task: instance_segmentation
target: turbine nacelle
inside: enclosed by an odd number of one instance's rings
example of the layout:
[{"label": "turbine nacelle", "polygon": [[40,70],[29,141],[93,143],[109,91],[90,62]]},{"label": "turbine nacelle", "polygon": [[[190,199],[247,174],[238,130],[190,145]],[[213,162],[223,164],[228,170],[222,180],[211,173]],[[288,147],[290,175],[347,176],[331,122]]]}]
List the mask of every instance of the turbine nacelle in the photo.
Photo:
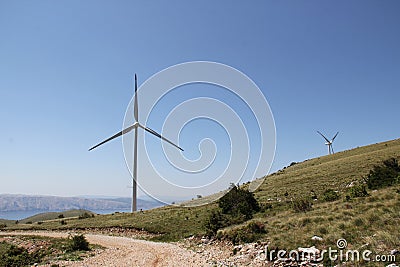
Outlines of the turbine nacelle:
[{"label": "turbine nacelle", "polygon": [[317,133],[321,135],[325,140],[327,142],[324,144],[328,146],[328,153],[330,154],[334,154],[333,145],[332,147],[333,143],[333,142],[337,136],[339,132],[336,133],[334,137],[330,140],[324,136],[321,132],[317,131]]}]

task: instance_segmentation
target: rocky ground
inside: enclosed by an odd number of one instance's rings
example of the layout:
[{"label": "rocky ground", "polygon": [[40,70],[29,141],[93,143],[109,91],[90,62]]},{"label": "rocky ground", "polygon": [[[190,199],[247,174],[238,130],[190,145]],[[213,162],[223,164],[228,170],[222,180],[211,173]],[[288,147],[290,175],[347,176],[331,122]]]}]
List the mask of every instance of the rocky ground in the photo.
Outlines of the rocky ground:
[{"label": "rocky ground", "polygon": [[[298,248],[297,252],[302,255],[299,259],[287,258],[278,259],[269,257],[272,249],[268,249],[268,243],[259,242],[235,246],[229,242],[192,237],[180,242],[168,243],[153,242],[142,240],[145,237],[149,237],[148,233],[135,230],[130,230],[119,228],[112,228],[110,229],[101,229],[88,231],[84,231],[85,236],[90,243],[101,245],[105,249],[97,249],[91,252],[92,256],[78,262],[68,261],[56,261],[44,266],[70,266],[78,267],[79,266],[250,266],[287,267],[291,266],[302,267],[323,267],[322,263],[316,263],[314,258],[319,257],[320,252],[316,247],[304,248]],[[72,232],[55,232],[41,231],[39,232],[0,232],[0,239],[5,239],[5,236],[16,235],[35,235],[55,237],[66,237]],[[33,249],[38,246],[44,246],[47,244],[31,244]],[[390,265],[388,264],[383,266],[398,267],[396,264]]]},{"label": "rocky ground", "polygon": [[306,257],[301,258],[297,261],[290,258],[276,259],[275,254],[271,254],[268,248],[268,243],[260,242],[234,246],[234,245],[229,242],[215,240],[211,240],[206,238],[198,239],[193,237],[177,244],[195,252],[200,255],[207,262],[208,266],[268,266],[279,267],[283,266],[314,267],[323,267],[323,264],[313,263],[314,259],[310,254],[315,253],[319,253],[318,249],[314,248],[308,248],[310,253],[305,253]]}]

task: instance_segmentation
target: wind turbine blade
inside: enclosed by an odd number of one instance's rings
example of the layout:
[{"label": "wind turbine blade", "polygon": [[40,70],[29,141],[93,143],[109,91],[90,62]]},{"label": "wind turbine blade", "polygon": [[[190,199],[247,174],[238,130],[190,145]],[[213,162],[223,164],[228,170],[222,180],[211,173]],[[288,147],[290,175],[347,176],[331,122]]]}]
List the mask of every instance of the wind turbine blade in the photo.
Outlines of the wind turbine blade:
[{"label": "wind turbine blade", "polygon": [[334,154],[333,146],[331,146],[332,154]]},{"label": "wind turbine blade", "polygon": [[329,143],[331,142],[320,132],[318,130],[317,133],[318,133]]},{"label": "wind turbine blade", "polygon": [[338,134],[340,132],[337,132],[334,137],[333,137],[331,142],[333,142]]},{"label": "wind turbine blade", "polygon": [[172,142],[159,134],[155,131],[150,128],[143,126],[139,124],[139,128],[140,127],[145,130],[152,134],[169,143],[182,151],[184,151],[183,149]]},{"label": "wind turbine blade", "polygon": [[137,77],[135,73],[135,89],[134,104],[134,117],[136,123],[138,120],[138,106],[137,91]]},{"label": "wind turbine blade", "polygon": [[111,140],[131,131],[135,126],[133,125],[121,131],[109,138],[94,146],[89,149],[89,151],[93,150],[94,149]]}]

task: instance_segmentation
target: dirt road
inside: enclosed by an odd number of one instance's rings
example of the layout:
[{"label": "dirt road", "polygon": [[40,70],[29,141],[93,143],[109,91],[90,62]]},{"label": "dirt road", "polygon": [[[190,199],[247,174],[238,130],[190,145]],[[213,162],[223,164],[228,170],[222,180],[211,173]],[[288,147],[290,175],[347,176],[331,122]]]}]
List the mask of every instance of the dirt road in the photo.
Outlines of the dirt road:
[{"label": "dirt road", "polygon": [[[76,267],[87,266],[116,266],[120,267],[124,266],[128,267],[137,266],[208,266],[205,261],[201,256],[191,251],[179,247],[173,244],[152,242],[148,241],[134,239],[126,237],[111,236],[95,234],[84,234],[90,243],[98,244],[107,248],[96,255],[79,262],[62,262],[62,266],[72,266]],[[57,232],[2,232],[0,235],[13,235],[17,234],[24,235],[36,235],[54,237],[67,237],[69,233]]]}]

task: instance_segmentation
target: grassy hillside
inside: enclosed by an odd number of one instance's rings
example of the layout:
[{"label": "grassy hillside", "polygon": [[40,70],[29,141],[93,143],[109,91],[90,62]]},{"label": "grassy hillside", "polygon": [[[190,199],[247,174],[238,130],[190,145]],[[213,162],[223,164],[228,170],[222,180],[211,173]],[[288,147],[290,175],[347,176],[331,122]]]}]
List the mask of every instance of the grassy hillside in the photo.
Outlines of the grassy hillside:
[{"label": "grassy hillside", "polygon": [[400,139],[391,141],[385,142],[346,151],[305,161],[294,165],[276,173],[268,176],[264,183],[261,185],[256,194],[261,202],[266,202],[268,198],[283,198],[286,191],[291,195],[298,195],[311,192],[309,190],[314,190],[318,197],[326,188],[333,188],[336,190],[342,191],[352,182],[359,179],[367,174],[372,167],[391,157],[400,158]]},{"label": "grassy hillside", "polygon": [[[322,237],[324,241],[319,241],[319,246],[335,246],[337,238],[346,238],[350,248],[358,248],[363,246],[377,252],[387,252],[394,248],[400,249],[400,185],[374,191],[368,190],[369,196],[365,197],[346,199],[349,190],[348,186],[353,182],[359,180],[368,173],[373,166],[379,164],[384,160],[392,157],[400,159],[400,139],[386,142],[358,148],[309,160],[299,163],[266,177],[265,181],[255,193],[256,197],[261,204],[270,208],[256,214],[253,220],[265,227],[266,233],[257,236],[258,240],[270,241],[272,246],[276,246],[287,249],[310,245],[316,242],[311,240],[312,236],[317,235]],[[141,229],[160,234],[154,239],[161,240],[176,240],[194,235],[202,235],[205,231],[203,227],[205,220],[212,209],[217,208],[216,203],[203,206],[186,208],[180,207],[164,207],[133,214],[118,213],[111,215],[101,215],[86,219],[65,219],[66,224],[62,225],[55,221],[49,221],[38,224],[27,225],[21,224],[12,227],[31,229],[57,229],[111,227],[124,227]],[[301,213],[293,211],[291,201],[296,198],[315,195],[319,199],[315,200],[311,211]],[[339,199],[333,202],[324,202],[319,200],[326,189],[332,189],[338,191]],[[229,227],[222,231],[223,235],[228,236],[243,232],[249,222]],[[204,196],[202,201],[206,200]]]},{"label": "grassy hillside", "polygon": [[70,210],[59,212],[50,212],[40,213],[29,217],[19,221],[19,223],[25,224],[28,223],[34,223],[52,220],[56,220],[68,218],[73,218],[81,216],[81,217],[86,216],[84,217],[94,216],[94,213],[90,211],[79,209],[81,210]]},{"label": "grassy hillside", "polygon": [[7,226],[15,223],[15,221],[3,219],[0,219],[0,229],[5,228]]}]

